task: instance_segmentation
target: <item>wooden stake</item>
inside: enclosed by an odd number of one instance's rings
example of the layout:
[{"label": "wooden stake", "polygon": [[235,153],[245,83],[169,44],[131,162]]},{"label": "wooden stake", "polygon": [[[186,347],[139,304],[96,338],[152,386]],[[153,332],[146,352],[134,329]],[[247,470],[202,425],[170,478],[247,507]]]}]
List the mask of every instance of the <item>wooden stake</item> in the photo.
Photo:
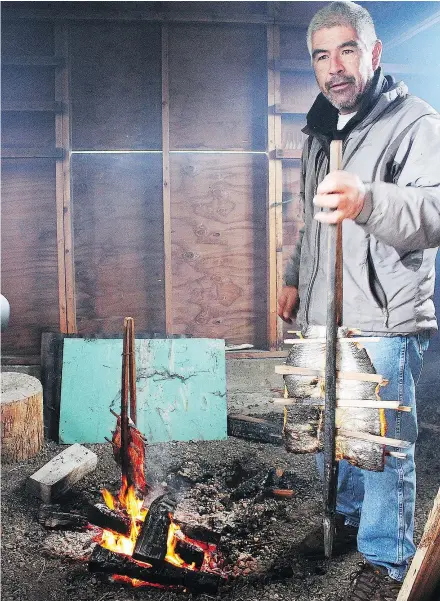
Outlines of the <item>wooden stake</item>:
[{"label": "wooden stake", "polygon": [[129,463],[129,456],[128,452],[129,444],[129,424],[128,420],[129,392],[129,364],[130,342],[129,340],[130,318],[125,318],[124,323],[123,353],[122,358],[121,402],[121,465],[122,477],[126,478],[128,487],[132,484],[130,476]]},{"label": "wooden stake", "polygon": [[369,433],[365,432],[356,431],[341,429],[339,429],[337,433],[341,436],[348,438],[353,438],[366,441],[385,445],[400,448],[409,448],[412,443],[402,440],[391,438],[373,435]]},{"label": "wooden stake", "polygon": [[130,417],[135,426],[137,422],[137,408],[136,385],[136,371],[135,348],[135,339],[134,318],[128,318],[129,330],[129,380],[130,402]]},{"label": "wooden stake", "polygon": [[[321,377],[325,376],[324,370],[290,366],[286,365],[275,366],[275,373],[285,375],[299,375]],[[357,372],[343,372],[337,371],[337,379],[356,380],[363,381],[376,382],[381,384],[387,381],[379,374],[372,374]]]},{"label": "wooden stake", "polygon": [[[368,408],[394,410],[405,412],[411,412],[412,408],[401,405],[399,401],[383,401],[342,399],[337,399],[337,408]],[[271,400],[276,405],[290,406],[291,405],[320,406],[324,406],[324,399],[305,399],[283,398],[278,397]]]},{"label": "wooden stake", "polygon": [[433,592],[440,583],[440,488],[425,526],[423,535],[398,596],[397,601],[434,601]]}]

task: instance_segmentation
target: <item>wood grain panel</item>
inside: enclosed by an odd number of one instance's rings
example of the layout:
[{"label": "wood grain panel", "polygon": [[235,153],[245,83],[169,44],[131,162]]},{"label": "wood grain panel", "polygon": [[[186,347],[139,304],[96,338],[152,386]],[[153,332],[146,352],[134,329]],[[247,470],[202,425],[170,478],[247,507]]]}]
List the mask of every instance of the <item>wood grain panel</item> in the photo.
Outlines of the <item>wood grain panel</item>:
[{"label": "wood grain panel", "polygon": [[257,25],[185,25],[170,25],[169,63],[170,73],[170,149],[212,149],[216,150],[231,149],[266,150],[266,100],[267,81],[266,58],[266,27]]},{"label": "wood grain panel", "polygon": [[43,113],[39,112],[35,113],[6,112],[2,114],[1,132],[3,149],[24,148],[37,148],[44,149],[55,148],[55,122],[54,115],[50,113]]},{"label": "wood grain panel", "polygon": [[160,26],[156,24],[140,23],[106,23],[72,23],[71,40],[72,137],[74,149],[161,149],[161,55]]},{"label": "wood grain panel", "polygon": [[295,73],[283,72],[281,75],[281,106],[283,110],[299,113],[307,113],[319,92],[319,89],[316,83],[315,78],[313,73]]},{"label": "wood grain panel", "polygon": [[2,167],[2,221],[1,225],[2,237],[2,292],[8,299],[11,305],[11,317],[8,329],[2,336],[3,355],[38,355],[40,351],[41,331],[49,329],[57,330],[59,321],[57,268],[55,189],[55,161],[46,159],[22,159],[14,161],[4,161]]},{"label": "wood grain panel", "polygon": [[199,337],[224,337],[228,343],[253,343],[258,349],[266,345],[267,303],[266,199],[267,175],[267,158],[263,156],[220,154],[212,155],[180,154],[171,156],[171,204],[173,255],[173,288],[174,332]]},{"label": "wood grain panel", "polygon": [[[14,21],[2,20],[2,32],[1,40],[2,56],[12,55],[31,56],[35,55],[44,56],[49,56],[54,54],[54,37],[53,24],[49,22],[42,22],[27,20]],[[12,12],[8,12],[11,18],[13,16]],[[14,3],[16,8],[18,4]]]},{"label": "wood grain panel", "polygon": [[162,186],[162,157],[158,154],[147,154],[77,155],[72,156],[72,193],[74,232],[74,255],[76,279],[77,317],[78,333],[83,334],[121,334],[124,316],[134,317],[136,332],[151,331],[164,332],[163,239]]},{"label": "wood grain panel", "polygon": [[54,68],[50,67],[18,66],[6,65],[2,67],[2,84],[1,88],[2,102],[7,101],[13,102],[38,101],[54,101],[54,87],[55,83],[54,74]]},{"label": "wood grain panel", "polygon": [[280,58],[283,60],[310,60],[310,56],[307,48],[306,35],[307,31],[306,28],[300,29],[293,27],[280,27]]}]

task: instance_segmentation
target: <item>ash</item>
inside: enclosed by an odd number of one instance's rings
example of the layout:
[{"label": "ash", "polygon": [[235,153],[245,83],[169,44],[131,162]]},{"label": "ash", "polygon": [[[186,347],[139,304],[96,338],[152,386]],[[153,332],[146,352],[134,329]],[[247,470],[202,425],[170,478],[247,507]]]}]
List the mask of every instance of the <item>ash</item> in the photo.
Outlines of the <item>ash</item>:
[{"label": "ash", "polygon": [[[298,544],[321,520],[321,487],[313,455],[290,455],[281,447],[229,437],[226,441],[156,444],[146,448],[146,481],[154,487],[154,494],[174,490],[178,495],[178,504],[175,519],[206,526],[223,534],[219,545],[228,579],[216,597],[228,601],[339,601],[347,598],[351,575],[362,556],[356,553],[329,561],[308,561],[299,557]],[[2,467],[2,601],[175,601],[193,597],[187,593],[155,588],[134,589],[88,573],[87,560],[93,546],[90,532],[50,532],[40,525],[37,518],[41,502],[25,493],[25,480],[64,448],[50,441],[35,459]],[[425,401],[419,402],[418,412],[421,425],[416,455],[418,474],[416,521],[416,543],[420,538],[439,485],[440,461],[438,453],[438,422],[435,405],[426,401],[433,388],[429,385]],[[114,461],[110,445],[101,445],[86,445],[98,455],[98,469],[77,484],[68,496],[58,501],[64,511],[83,511],[86,502],[101,502],[100,489],[105,487],[116,493],[120,484],[120,473]],[[268,475],[273,468],[287,471],[294,494],[289,498],[271,497],[266,485]],[[207,595],[199,595],[201,601],[214,598]]]}]

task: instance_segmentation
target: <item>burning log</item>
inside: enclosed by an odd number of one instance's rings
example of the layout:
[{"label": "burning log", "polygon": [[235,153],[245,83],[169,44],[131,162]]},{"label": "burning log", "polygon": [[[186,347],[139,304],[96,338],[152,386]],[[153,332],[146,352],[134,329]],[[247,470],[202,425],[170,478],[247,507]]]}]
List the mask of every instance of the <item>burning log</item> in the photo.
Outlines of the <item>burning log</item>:
[{"label": "burning log", "polygon": [[171,522],[171,516],[176,506],[176,502],[173,498],[163,495],[154,500],[149,509],[140,533],[137,539],[133,554],[133,558],[148,563],[164,560],[167,553],[167,545],[168,533]]},{"label": "burning log", "polygon": [[195,571],[176,567],[167,562],[157,562],[153,567],[148,567],[138,564],[129,557],[117,554],[98,546],[94,550],[89,562],[89,571],[93,573],[103,573],[115,575],[126,576],[140,580],[148,583],[182,587],[188,589],[193,593],[197,593],[216,594],[221,578],[219,575],[208,572]]},{"label": "burning log", "polygon": [[89,523],[99,527],[105,529],[127,536],[130,534],[131,523],[128,517],[125,518],[122,514],[114,512],[104,504],[100,503],[95,505],[89,505],[87,511],[87,518]]},{"label": "burning log", "polygon": [[204,551],[200,548],[186,541],[182,540],[178,540],[175,548],[175,552],[186,564],[190,565],[194,564],[194,567],[199,570],[202,567],[204,559]]},{"label": "burning log", "polygon": [[228,415],[227,421],[228,423],[228,435],[255,441],[270,443],[279,446],[283,445],[281,427],[278,425],[259,418],[252,417],[247,415],[236,414],[234,415]]},{"label": "burning log", "polygon": [[174,523],[180,528],[184,535],[191,539],[218,546],[221,538],[221,533],[216,532],[204,526],[195,524],[190,524],[174,519]]},{"label": "burning log", "polygon": [[294,489],[293,491],[295,476],[293,472],[286,470],[271,468],[268,473],[265,483],[265,494],[268,495],[280,498],[291,498],[294,494]]},{"label": "burning log", "polygon": [[81,515],[72,513],[59,511],[60,507],[58,506],[46,505],[42,505],[38,515],[38,523],[48,529],[78,530],[78,532],[87,528],[88,520],[86,517]]}]

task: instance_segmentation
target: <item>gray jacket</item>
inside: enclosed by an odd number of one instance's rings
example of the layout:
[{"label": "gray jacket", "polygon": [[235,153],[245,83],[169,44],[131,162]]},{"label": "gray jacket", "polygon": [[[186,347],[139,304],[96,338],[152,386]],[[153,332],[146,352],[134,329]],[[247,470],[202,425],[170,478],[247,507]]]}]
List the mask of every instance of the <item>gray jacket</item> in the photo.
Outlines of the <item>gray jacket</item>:
[{"label": "gray jacket", "polygon": [[[423,100],[409,94],[405,85],[400,82],[381,94],[370,111],[349,133],[343,143],[343,169],[358,175],[367,184],[367,194],[363,210],[355,221],[343,220],[343,324],[370,333],[385,335],[408,334],[437,328],[433,300],[435,276],[435,257],[440,241],[440,115]],[[328,172],[328,156],[318,135],[305,143],[302,160],[301,193],[304,209],[304,225],[294,254],[286,268],[285,283],[299,288],[300,305],[297,319],[302,328],[313,324],[322,325],[326,324],[326,285],[327,227],[312,218],[318,209],[312,202],[318,185]]]}]

